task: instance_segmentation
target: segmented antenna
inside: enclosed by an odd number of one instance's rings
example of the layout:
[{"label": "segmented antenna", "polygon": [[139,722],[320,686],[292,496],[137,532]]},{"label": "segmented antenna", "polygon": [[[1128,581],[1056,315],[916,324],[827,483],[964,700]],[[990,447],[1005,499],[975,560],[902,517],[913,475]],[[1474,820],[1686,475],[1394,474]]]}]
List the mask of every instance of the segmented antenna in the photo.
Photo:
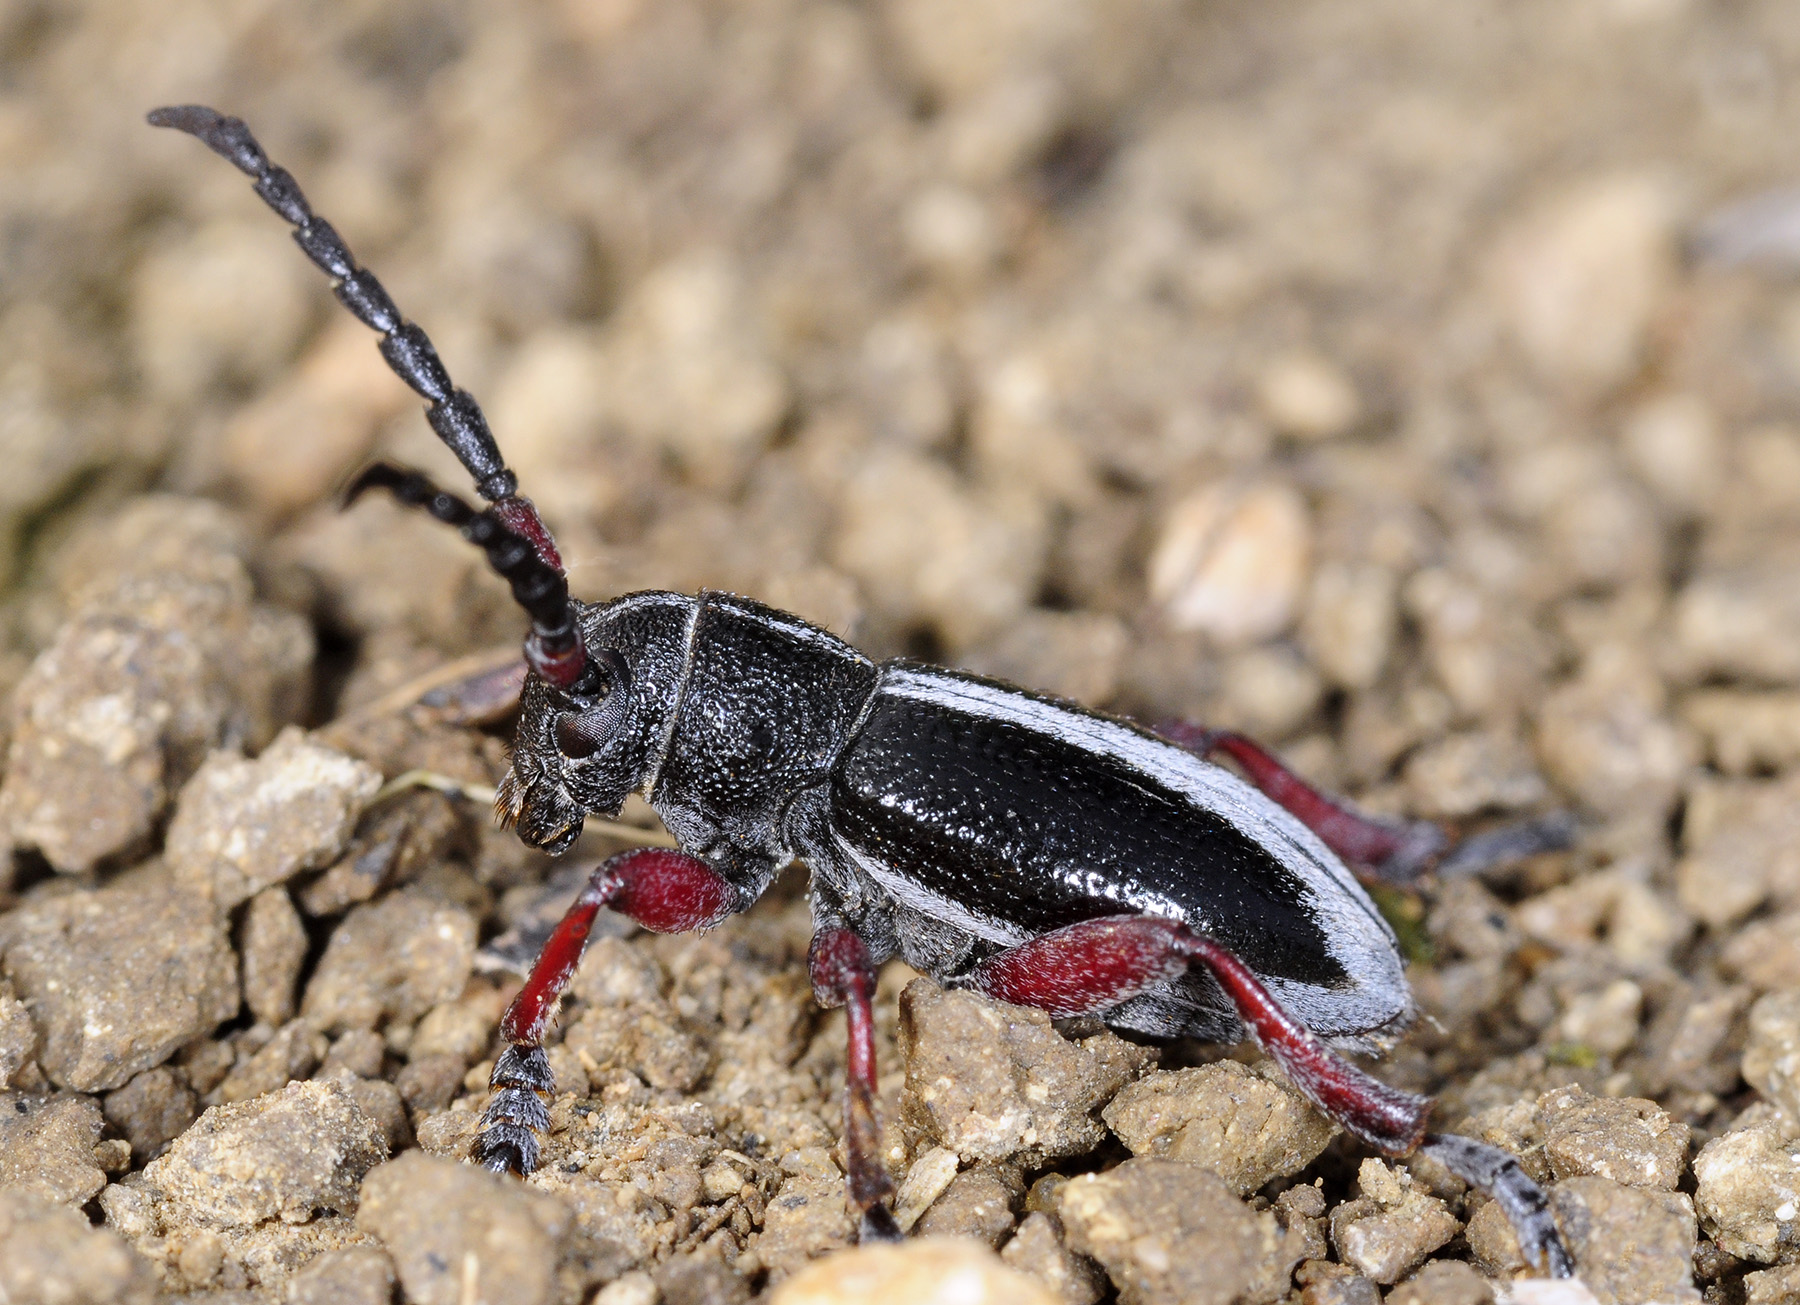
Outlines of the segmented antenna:
[{"label": "segmented antenna", "polygon": [[509,582],[513,596],[532,619],[524,649],[527,662],[543,679],[565,690],[575,687],[589,663],[563,571],[544,562],[531,541],[499,517],[496,507],[480,511],[457,496],[439,488],[422,474],[379,461],[362,470],[346,490],[346,504],[372,488],[386,489],[405,505],[420,507],[438,520],[457,527],[465,538],[484,550],[493,569]]},{"label": "segmented antenna", "polygon": [[501,523],[528,541],[544,564],[561,572],[562,562],[551,535],[529,500],[518,496],[517,476],[506,466],[478,403],[467,391],[454,387],[433,345],[421,328],[404,318],[377,279],[357,263],[332,225],[314,214],[292,174],[270,161],[244,122],[202,105],[158,107],[146,116],[152,126],[175,128],[194,136],[253,179],[255,192],[278,214],[295,227],[294,238],[306,255],[331,278],[334,294],[355,317],[380,334],[379,350],[391,369],[429,403],[425,415],[434,432],[454,452]]}]

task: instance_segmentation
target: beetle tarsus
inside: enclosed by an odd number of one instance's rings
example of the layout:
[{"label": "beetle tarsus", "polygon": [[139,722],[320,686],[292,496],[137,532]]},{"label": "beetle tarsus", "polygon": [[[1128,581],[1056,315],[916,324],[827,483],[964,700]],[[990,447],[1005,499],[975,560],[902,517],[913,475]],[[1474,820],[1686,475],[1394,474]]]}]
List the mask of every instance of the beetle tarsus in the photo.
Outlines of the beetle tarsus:
[{"label": "beetle tarsus", "polygon": [[1550,1278],[1572,1278],[1576,1266],[1557,1229],[1546,1195],[1524,1170],[1517,1158],[1504,1150],[1462,1136],[1431,1134],[1424,1139],[1419,1149],[1445,1165],[1454,1174],[1494,1199],[1508,1215],[1527,1261]]},{"label": "beetle tarsus", "polygon": [[1480,875],[1493,868],[1517,862],[1536,855],[1565,850],[1574,845],[1579,833],[1579,823],[1573,813],[1563,810],[1506,824],[1469,836],[1448,851],[1436,867],[1439,879]]},{"label": "beetle tarsus", "polygon": [[863,1211],[859,1225],[859,1244],[893,1243],[904,1241],[904,1236],[891,1210],[884,1204],[877,1204]]}]

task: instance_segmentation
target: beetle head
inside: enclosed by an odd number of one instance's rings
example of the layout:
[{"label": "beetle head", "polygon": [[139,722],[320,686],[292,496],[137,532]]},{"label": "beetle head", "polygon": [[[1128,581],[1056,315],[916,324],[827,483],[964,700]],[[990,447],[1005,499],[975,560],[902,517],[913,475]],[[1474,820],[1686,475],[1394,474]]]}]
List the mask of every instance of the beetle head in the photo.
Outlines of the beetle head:
[{"label": "beetle head", "polygon": [[[577,838],[586,812],[616,816],[629,792],[646,782],[653,738],[660,739],[670,706],[666,670],[671,650],[679,661],[682,598],[674,595],[638,595],[593,607],[571,598],[555,546],[528,501],[510,495],[479,511],[415,472],[379,463],[364,470],[350,486],[349,498],[378,487],[452,525],[485,551],[532,622],[523,647],[528,667],[513,765],[497,796],[496,811],[503,824],[516,824],[523,841],[555,854],[566,850]],[[640,661],[651,671],[647,679],[636,673]]]},{"label": "beetle head", "polygon": [[515,824],[524,842],[555,854],[573,844],[587,812],[609,818],[617,816],[628,794],[647,788],[658,766],[680,675],[693,600],[680,595],[647,592],[596,605],[573,603],[589,663],[577,685],[564,690],[534,674],[525,681],[512,766],[500,789],[495,808],[502,823]]}]

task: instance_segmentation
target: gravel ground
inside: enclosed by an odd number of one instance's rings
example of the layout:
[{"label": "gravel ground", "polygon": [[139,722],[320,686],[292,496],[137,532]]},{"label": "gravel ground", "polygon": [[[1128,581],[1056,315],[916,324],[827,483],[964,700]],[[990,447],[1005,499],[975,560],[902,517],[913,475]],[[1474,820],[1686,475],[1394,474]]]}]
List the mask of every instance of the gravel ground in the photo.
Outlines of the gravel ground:
[{"label": "gravel ground", "polygon": [[909,1247],[820,1260],[850,1240],[837,1148],[844,1021],[814,1009],[803,970],[808,921],[797,871],[749,916],[687,939],[606,931],[577,978],[549,1055],[561,1086],[542,1172],[521,1186],[460,1166],[485,1097],[496,1020],[515,985],[487,944],[541,911],[549,867],[453,794],[383,785],[414,768],[491,786],[505,769],[504,726],[473,727],[417,687],[450,661],[518,647],[520,618],[461,541],[379,501],[336,512],[335,487],[378,452],[461,482],[400,385],[232,168],[141,118],[152,104],[203,100],[244,116],[478,395],[590,598],[645,586],[734,589],[800,612],[883,656],[907,651],[1147,718],[1180,715],[1250,730],[1367,807],[1477,827],[1512,813],[1576,810],[1580,845],[1486,877],[1387,894],[1424,1016],[1380,1072],[1442,1099],[1436,1123],[1514,1148],[1543,1183],[1595,1300],[1764,1304],[1800,1294],[1800,175],[1800,11],[1777,0],[1364,0],[867,0],[226,3],[15,0],[0,7],[0,737],[0,1298],[50,1302],[862,1303],[876,1301],[1462,1303],[1535,1299],[1500,1211],[1433,1166],[1366,1159],[1251,1055],[1074,1030],[888,969],[878,1005],[884,1115]]}]

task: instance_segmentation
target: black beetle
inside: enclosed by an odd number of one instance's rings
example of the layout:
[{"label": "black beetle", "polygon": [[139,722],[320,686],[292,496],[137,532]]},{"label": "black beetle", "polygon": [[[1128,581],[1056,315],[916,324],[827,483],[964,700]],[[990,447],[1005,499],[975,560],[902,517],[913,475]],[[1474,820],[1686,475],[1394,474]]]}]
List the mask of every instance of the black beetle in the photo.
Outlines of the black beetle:
[{"label": "black beetle", "polygon": [[[501,1025],[509,1046],[498,1059],[474,1157],[493,1170],[534,1170],[553,1080],[540,1041],[603,905],[659,932],[702,929],[750,906],[791,858],[809,865],[815,930],[810,969],[819,1001],[847,1007],[851,1042],[845,1116],[848,1187],[866,1238],[898,1237],[877,1139],[872,1001],[875,965],[896,954],[942,983],[1155,1036],[1257,1041],[1321,1110],[1388,1155],[1423,1149],[1504,1204],[1529,1259],[1555,1277],[1573,1272],[1542,1193],[1508,1153],[1464,1138],[1426,1133],[1431,1100],[1383,1085],[1325,1045],[1365,1047],[1408,1024],[1413,1009],[1393,933],[1343,861],[1395,876],[1420,872],[1445,852],[1435,826],[1379,823],[1310,790],[1247,739],[1179,725],[1159,734],[1075,705],[957,672],[900,661],[877,663],[811,623],[729,594],[638,593],[593,606],[571,599],[553,541],[503,461],[474,398],[453,387],[434,349],[238,120],[199,105],[156,109],[148,121],[190,132],[246,173],[357,318],[377,331],[389,366],[428,401],[428,421],[462,461],[490,506],[480,512],[414,473],[378,464],[357,477],[349,496],[378,486],[456,526],[489,557],[531,619],[518,742],[496,807],[528,843],[558,853],[573,844],[586,814],[616,815],[629,793],[645,795],[681,849],[628,851],[602,864],[552,935]],[[1204,759],[1217,749],[1244,764],[1256,786]]]}]

